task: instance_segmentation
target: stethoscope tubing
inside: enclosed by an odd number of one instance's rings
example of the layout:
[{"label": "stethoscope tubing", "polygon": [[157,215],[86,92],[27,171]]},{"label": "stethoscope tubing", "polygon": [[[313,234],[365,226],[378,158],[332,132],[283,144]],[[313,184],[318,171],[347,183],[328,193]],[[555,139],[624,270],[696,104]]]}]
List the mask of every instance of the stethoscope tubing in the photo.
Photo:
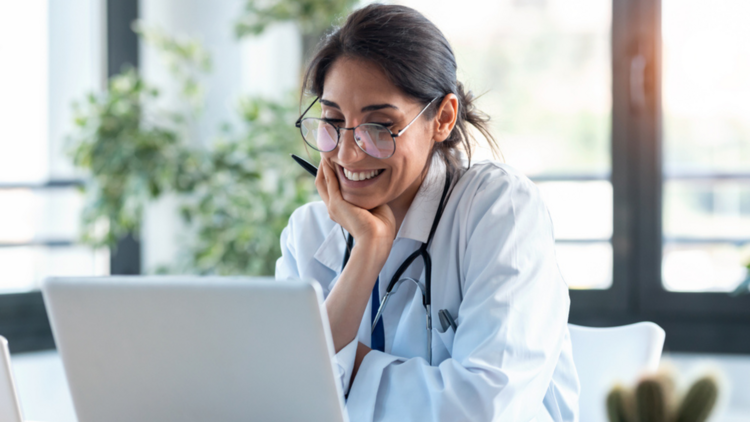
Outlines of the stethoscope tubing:
[{"label": "stethoscope tubing", "polygon": [[[417,257],[421,256],[423,260],[425,269],[425,287],[422,293],[423,303],[426,313],[427,343],[427,348],[428,362],[432,364],[432,327],[431,304],[431,257],[427,249],[431,243],[433,237],[445,207],[445,202],[449,192],[451,184],[451,178],[449,173],[446,173],[445,183],[440,202],[427,241],[423,243],[418,250],[409,255],[399,267],[391,279],[386,289],[385,295],[381,301],[371,327],[371,333],[374,332],[376,326],[382,317],[383,312],[388,300],[396,285],[400,281],[403,274]],[[349,233],[346,241],[347,243],[342,268],[346,266],[350,257],[350,252],[353,246],[353,236]],[[406,278],[415,282],[420,289],[421,287],[417,281],[412,278]]]},{"label": "stethoscope tubing", "polygon": [[[432,364],[432,327],[431,304],[431,257],[427,250],[430,244],[443,212],[446,198],[451,184],[451,178],[449,174],[446,174],[446,178],[445,185],[438,208],[427,242],[423,243],[421,247],[407,258],[398,269],[392,278],[386,290],[384,297],[381,301],[371,328],[371,333],[374,332],[376,326],[382,316],[383,311],[395,286],[400,280],[401,276],[412,262],[419,256],[422,256],[425,267],[425,288],[422,293],[423,299],[423,305],[426,311],[427,338],[427,347],[428,361]],[[318,170],[314,165],[294,154],[290,156],[311,175],[316,176]],[[353,246],[353,238],[350,233],[347,237],[347,242],[344,259],[342,267],[345,267],[350,257],[350,252]],[[420,288],[419,282],[409,277]]]}]

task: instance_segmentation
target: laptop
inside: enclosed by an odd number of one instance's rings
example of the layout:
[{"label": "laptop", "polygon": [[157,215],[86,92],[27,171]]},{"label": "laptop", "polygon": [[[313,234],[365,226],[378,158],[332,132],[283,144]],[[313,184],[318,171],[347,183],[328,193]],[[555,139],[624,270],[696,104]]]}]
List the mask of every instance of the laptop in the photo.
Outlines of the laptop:
[{"label": "laptop", "polygon": [[7,341],[4,337],[0,336],[0,421],[7,422],[22,422],[23,420],[21,409],[13,379],[12,370],[10,363],[10,355]]},{"label": "laptop", "polygon": [[297,280],[277,281],[272,278],[208,277],[137,277],[116,276],[93,278],[54,278],[44,281],[43,293],[57,347],[63,363],[79,422],[157,421],[161,422],[222,421],[347,421],[342,393],[332,363],[333,346],[320,289],[317,284]]}]

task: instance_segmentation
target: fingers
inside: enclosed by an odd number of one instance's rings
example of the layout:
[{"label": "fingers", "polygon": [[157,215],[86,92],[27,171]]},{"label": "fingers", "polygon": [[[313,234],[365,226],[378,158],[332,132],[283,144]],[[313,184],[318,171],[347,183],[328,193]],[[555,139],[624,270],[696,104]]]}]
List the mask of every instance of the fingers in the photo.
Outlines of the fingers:
[{"label": "fingers", "polygon": [[339,213],[341,208],[346,208],[349,204],[344,202],[343,198],[340,191],[338,179],[332,164],[327,160],[322,160],[319,167],[318,174],[316,178],[316,187],[329,212],[329,217],[333,220],[341,224]]},{"label": "fingers", "polygon": [[339,224],[357,239],[387,239],[391,242],[395,236],[395,219],[391,209],[385,204],[370,210],[363,209],[346,201],[343,197],[334,164],[325,159],[321,161],[316,179],[316,187],[326,206],[330,219]]},{"label": "fingers", "polygon": [[328,187],[328,191],[329,199],[334,199],[337,201],[344,201],[340,191],[340,187],[338,179],[336,175],[336,171],[331,163],[327,162],[326,168],[328,173],[326,174],[326,178]]},{"label": "fingers", "polygon": [[346,227],[347,227],[346,221],[350,220],[354,206],[344,200],[340,190],[339,181],[332,163],[324,159],[319,168],[319,173],[322,173],[321,186],[317,186],[325,202],[330,218],[334,221]]},{"label": "fingers", "polygon": [[327,166],[325,160],[322,160],[315,180],[315,184],[316,188],[324,203],[328,206],[329,200],[326,172],[325,169]]}]

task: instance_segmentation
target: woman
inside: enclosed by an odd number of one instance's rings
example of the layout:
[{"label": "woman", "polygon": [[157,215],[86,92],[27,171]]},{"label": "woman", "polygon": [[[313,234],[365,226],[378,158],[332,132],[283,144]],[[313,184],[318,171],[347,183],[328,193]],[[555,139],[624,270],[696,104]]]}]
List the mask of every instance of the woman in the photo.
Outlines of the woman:
[{"label": "woman", "polygon": [[[335,359],[351,420],[478,421],[576,420],[578,385],[567,327],[569,293],[556,264],[551,220],[533,183],[509,167],[495,162],[469,163],[462,160],[461,148],[470,156],[469,124],[488,137],[485,118],[474,109],[471,97],[456,79],[456,63],[451,48],[441,32],[418,12],[402,6],[370,5],[351,14],[344,25],[326,38],[308,68],[304,88],[319,97],[323,116],[302,116],[299,122],[305,142],[321,152],[321,162],[315,183],[322,200],[296,209],[281,237],[283,256],[278,260],[276,278],[316,279],[322,286],[336,354]],[[378,311],[392,281],[395,287],[379,315]]]}]

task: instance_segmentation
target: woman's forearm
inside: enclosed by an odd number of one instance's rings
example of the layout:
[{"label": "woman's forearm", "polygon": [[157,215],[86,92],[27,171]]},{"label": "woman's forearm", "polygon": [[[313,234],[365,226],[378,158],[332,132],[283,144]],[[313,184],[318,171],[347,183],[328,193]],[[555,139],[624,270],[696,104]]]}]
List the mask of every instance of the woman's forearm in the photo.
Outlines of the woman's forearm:
[{"label": "woman's forearm", "polygon": [[325,302],[336,354],[356,337],[363,315],[371,296],[373,287],[390,251],[390,244],[385,247],[375,242],[358,242],[352,249],[349,261]]}]

